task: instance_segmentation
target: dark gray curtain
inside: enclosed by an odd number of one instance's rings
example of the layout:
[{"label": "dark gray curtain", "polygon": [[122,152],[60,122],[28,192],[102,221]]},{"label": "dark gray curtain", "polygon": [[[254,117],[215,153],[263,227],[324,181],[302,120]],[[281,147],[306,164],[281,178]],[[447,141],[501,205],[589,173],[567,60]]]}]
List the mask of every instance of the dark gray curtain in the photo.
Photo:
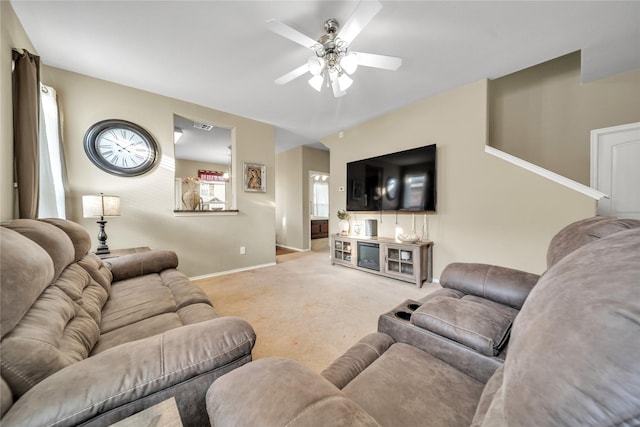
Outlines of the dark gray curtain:
[{"label": "dark gray curtain", "polygon": [[33,55],[25,50],[21,53],[14,49],[13,54],[14,65],[13,78],[13,121],[14,143],[14,173],[17,184],[18,204],[18,218],[36,218],[38,212],[39,170],[38,149],[40,78],[40,56]]}]

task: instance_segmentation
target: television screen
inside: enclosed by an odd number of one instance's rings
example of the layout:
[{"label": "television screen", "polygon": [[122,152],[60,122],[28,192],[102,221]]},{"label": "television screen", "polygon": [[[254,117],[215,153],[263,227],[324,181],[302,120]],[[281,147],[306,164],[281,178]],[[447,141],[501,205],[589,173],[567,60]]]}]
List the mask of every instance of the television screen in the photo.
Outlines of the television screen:
[{"label": "television screen", "polygon": [[436,212],[436,144],[347,163],[347,211],[393,211]]}]

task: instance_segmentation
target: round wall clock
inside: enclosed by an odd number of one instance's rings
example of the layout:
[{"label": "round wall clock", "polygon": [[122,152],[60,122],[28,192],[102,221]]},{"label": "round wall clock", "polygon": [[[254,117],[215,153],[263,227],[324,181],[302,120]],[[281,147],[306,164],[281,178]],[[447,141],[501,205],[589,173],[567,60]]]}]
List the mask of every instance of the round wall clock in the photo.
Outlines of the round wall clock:
[{"label": "round wall clock", "polygon": [[152,170],[158,162],[159,158],[158,145],[152,136],[143,128],[131,122],[123,120],[110,119],[96,123],[89,128],[84,137],[84,149],[90,160],[100,169],[111,174],[121,176],[137,176]]}]

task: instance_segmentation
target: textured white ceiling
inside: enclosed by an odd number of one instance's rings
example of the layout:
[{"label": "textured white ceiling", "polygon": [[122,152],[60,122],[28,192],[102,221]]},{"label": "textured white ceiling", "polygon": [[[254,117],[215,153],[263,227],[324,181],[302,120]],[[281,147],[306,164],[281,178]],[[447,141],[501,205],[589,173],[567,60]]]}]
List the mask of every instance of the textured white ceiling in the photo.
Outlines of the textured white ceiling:
[{"label": "textured white ceiling", "polygon": [[343,130],[417,101],[482,78],[496,78],[578,50],[583,50],[583,74],[589,79],[640,67],[640,1],[490,2],[383,1],[383,8],[351,45],[354,50],[403,57],[403,66],[395,72],[362,67],[355,73],[353,85],[344,97],[335,99],[328,89],[319,94],[307,84],[308,76],[303,76],[284,86],[274,85],[274,79],[304,63],[312,52],[267,30],[265,20],[276,19],[315,39],[323,33],[323,21],[331,16],[344,23],[358,3],[353,1],[11,1],[16,13],[45,64],[157,93],[272,124],[277,127],[276,137],[279,150],[300,144],[310,144],[327,135]]}]

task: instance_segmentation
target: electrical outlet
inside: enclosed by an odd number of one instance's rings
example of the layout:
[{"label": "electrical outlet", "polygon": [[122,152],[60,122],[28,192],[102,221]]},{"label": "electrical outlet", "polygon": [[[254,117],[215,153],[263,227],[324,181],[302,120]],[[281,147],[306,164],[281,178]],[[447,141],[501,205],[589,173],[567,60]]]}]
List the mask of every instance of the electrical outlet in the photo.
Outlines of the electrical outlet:
[{"label": "electrical outlet", "polygon": [[240,249],[240,254],[242,254],[242,255],[246,254],[246,250],[245,246],[241,246]]}]

